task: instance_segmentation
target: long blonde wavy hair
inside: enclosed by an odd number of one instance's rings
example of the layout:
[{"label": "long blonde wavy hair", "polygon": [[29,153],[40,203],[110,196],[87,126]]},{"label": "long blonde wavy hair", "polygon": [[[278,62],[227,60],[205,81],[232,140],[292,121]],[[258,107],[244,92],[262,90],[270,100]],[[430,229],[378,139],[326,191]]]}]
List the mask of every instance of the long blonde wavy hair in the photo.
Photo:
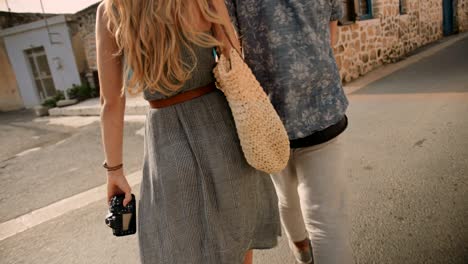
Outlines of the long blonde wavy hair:
[{"label": "long blonde wavy hair", "polygon": [[[214,24],[227,26],[210,4],[210,0],[105,0],[105,11],[108,18],[108,27],[115,39],[119,50],[116,55],[124,55],[124,87],[130,94],[135,94],[147,89],[153,92],[159,92],[165,95],[170,95],[178,91],[190,77],[197,62],[197,58],[191,45],[192,43],[202,47],[223,46],[212,35],[195,29],[187,17],[187,10],[189,1],[198,7],[204,19]],[[189,52],[189,59],[182,59],[182,48]]]}]

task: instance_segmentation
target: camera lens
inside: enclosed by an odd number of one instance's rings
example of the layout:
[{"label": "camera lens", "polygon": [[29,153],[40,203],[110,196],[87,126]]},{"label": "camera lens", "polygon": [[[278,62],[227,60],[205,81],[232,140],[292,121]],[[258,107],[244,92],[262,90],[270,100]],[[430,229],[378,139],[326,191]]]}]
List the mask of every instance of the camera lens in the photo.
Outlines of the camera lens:
[{"label": "camera lens", "polygon": [[112,225],[114,221],[114,217],[109,217],[105,219],[105,224],[110,227],[112,228]]}]

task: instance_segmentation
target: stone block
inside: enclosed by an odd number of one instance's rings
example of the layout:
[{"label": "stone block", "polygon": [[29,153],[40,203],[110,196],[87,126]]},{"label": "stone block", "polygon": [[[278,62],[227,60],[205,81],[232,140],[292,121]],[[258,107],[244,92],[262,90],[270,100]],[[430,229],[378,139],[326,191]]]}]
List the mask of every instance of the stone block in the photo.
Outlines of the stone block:
[{"label": "stone block", "polygon": [[39,106],[34,107],[34,111],[36,115],[36,116],[40,117],[49,115],[49,107],[47,107],[39,105]]},{"label": "stone block", "polygon": [[353,78],[352,78],[350,74],[346,74],[344,77],[345,82],[349,82],[352,81]]},{"label": "stone block", "polygon": [[353,46],[355,50],[357,50],[358,51],[360,47],[360,42],[359,41],[355,41],[354,44],[354,46]]},{"label": "stone block", "polygon": [[377,59],[377,53],[375,49],[371,51],[370,54],[370,60],[373,61]]},{"label": "stone block", "polygon": [[365,63],[367,63],[369,61],[369,57],[368,54],[362,54],[361,57],[361,61]]},{"label": "stone block", "polygon": [[79,102],[77,101],[79,100],[73,99],[69,99],[71,100],[60,100],[57,102],[57,106],[59,107],[63,107],[73,105]]},{"label": "stone block", "polygon": [[361,32],[361,43],[366,43],[367,39],[367,36],[365,32],[363,32],[365,31]]},{"label": "stone block", "polygon": [[351,64],[350,65],[350,60],[346,59],[345,59],[343,64],[343,68],[345,69],[349,69],[349,68]]},{"label": "stone block", "polygon": [[339,45],[337,49],[339,53],[340,53],[344,52],[345,48],[344,45]]}]

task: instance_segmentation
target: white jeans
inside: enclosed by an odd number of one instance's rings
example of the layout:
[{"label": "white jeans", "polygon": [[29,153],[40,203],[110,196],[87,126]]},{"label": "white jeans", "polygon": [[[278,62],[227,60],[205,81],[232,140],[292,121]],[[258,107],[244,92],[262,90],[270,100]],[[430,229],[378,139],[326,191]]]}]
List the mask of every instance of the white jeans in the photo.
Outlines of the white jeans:
[{"label": "white jeans", "polygon": [[347,234],[348,230],[346,202],[346,179],[344,167],[344,155],[342,145],[338,138],[320,145],[305,148],[293,149],[288,166],[281,172],[272,176],[278,197],[280,214],[283,226],[289,239],[295,242],[301,241],[308,237],[311,238],[315,264],[344,264],[353,262]]}]

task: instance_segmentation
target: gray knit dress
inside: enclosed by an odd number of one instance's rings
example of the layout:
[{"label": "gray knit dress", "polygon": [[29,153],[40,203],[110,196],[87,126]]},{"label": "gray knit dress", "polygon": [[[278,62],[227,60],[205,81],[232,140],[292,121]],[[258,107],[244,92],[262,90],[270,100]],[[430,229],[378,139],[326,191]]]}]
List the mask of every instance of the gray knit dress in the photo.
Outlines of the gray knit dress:
[{"label": "gray knit dress", "polygon": [[[280,225],[275,191],[269,175],[258,171],[248,165],[242,153],[234,122],[226,99],[219,90],[193,100],[157,110],[151,109],[147,115],[143,175],[139,205],[138,218],[139,227],[138,232],[141,262],[147,264],[241,264],[247,249],[266,249],[276,246],[280,230]],[[212,70],[215,64],[211,49],[207,48],[194,47],[198,60],[192,79],[185,83],[182,92],[206,85],[214,81]],[[146,100],[151,100],[165,98],[159,93],[152,94],[146,91],[144,95]]]}]

